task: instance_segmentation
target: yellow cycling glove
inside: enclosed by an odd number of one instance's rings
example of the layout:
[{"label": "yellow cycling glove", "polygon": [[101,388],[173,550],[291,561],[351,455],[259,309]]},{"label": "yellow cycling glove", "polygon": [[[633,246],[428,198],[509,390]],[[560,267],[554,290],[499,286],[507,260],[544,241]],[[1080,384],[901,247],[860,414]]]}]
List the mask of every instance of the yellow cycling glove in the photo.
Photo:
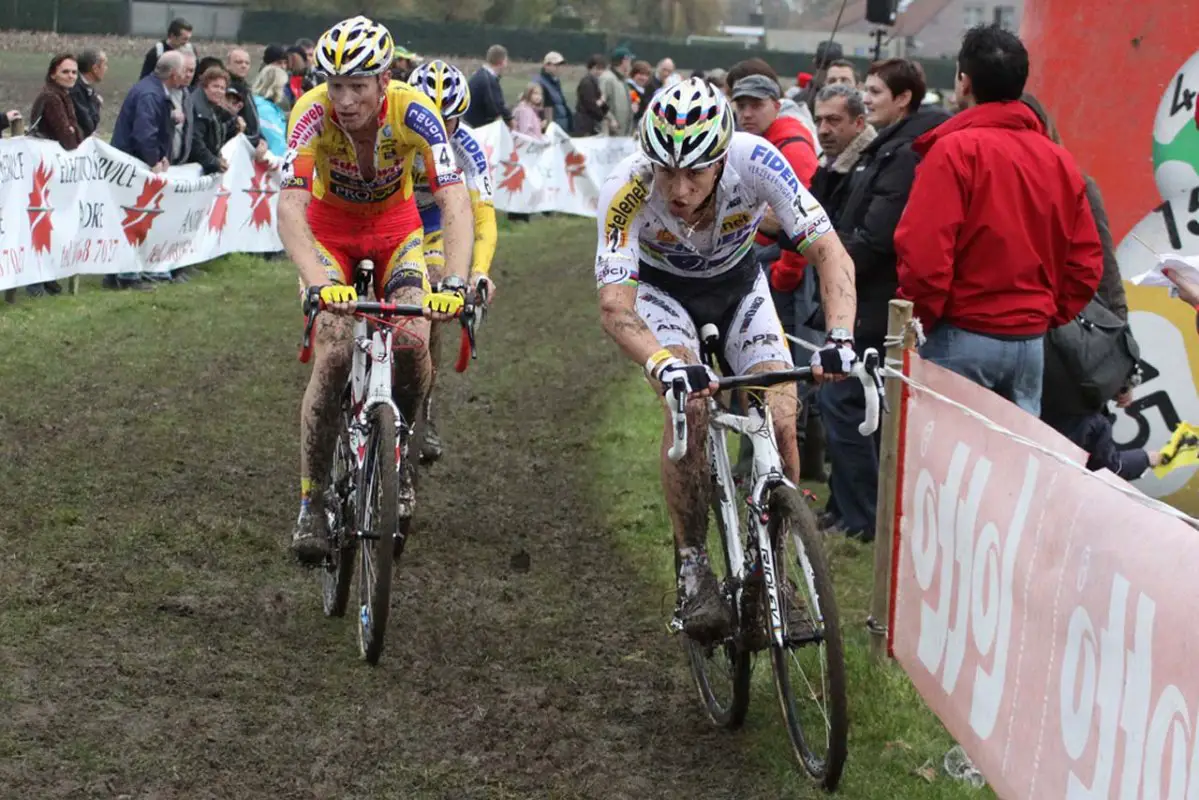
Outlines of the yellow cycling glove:
[{"label": "yellow cycling glove", "polygon": [[425,295],[423,299],[423,306],[436,313],[454,314],[460,311],[464,304],[464,298],[458,293],[454,291],[442,291]]},{"label": "yellow cycling glove", "polygon": [[328,285],[320,288],[319,295],[322,302],[326,304],[348,303],[358,300],[354,286],[338,285]]}]

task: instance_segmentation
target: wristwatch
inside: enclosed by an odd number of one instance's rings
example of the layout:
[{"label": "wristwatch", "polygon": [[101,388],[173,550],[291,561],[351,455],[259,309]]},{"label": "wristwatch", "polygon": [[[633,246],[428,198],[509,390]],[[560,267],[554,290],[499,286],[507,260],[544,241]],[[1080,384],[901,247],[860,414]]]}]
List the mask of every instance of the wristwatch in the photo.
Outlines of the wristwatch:
[{"label": "wristwatch", "polygon": [[444,278],[439,282],[438,289],[439,292],[454,292],[459,294],[465,296],[467,289],[466,284],[461,278],[452,275]]},{"label": "wristwatch", "polygon": [[855,341],[852,332],[845,328],[838,327],[828,331],[826,341],[838,344],[851,344]]}]

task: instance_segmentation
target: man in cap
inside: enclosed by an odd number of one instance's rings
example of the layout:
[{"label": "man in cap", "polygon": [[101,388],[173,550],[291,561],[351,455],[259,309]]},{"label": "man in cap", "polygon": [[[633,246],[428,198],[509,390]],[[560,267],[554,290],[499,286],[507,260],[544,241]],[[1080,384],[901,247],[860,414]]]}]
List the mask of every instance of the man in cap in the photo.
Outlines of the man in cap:
[{"label": "man in cap", "polygon": [[543,57],[542,70],[535,80],[542,87],[545,105],[553,109],[553,121],[568,134],[573,130],[573,116],[562,89],[559,76],[565,60],[561,53],[552,50]]},{"label": "man in cap", "polygon": [[600,77],[600,89],[608,110],[607,124],[609,133],[614,136],[632,136],[635,118],[626,82],[631,72],[631,66],[636,56],[626,47],[620,46],[612,51],[609,70]]},{"label": "man in cap", "polygon": [[421,56],[404,46],[397,43],[395,47],[395,55],[391,70],[391,78],[406,83],[411,73],[423,60]]},{"label": "man in cap", "polygon": [[[729,93],[735,107],[740,130],[764,137],[779,150],[799,183],[808,188],[819,165],[809,129],[799,118],[781,115],[781,88],[776,75],[756,71],[746,75],[747,66],[743,61],[728,72],[733,81]],[[767,265],[772,298],[786,333],[805,339],[817,345],[822,343],[823,327],[815,321],[819,300],[818,290],[813,276],[805,276],[806,260],[797,253],[780,249],[776,243],[780,228],[776,218],[769,214],[760,226],[757,239],[759,263]],[[819,420],[810,420],[812,389],[804,386],[798,391],[802,402],[798,421],[798,439],[803,455],[801,462],[807,478],[815,468],[823,475],[823,455],[820,451],[820,436],[811,432],[820,428]],[[743,441],[737,470],[748,472],[753,447]],[[794,359],[806,355],[793,343],[790,347]],[[758,70],[769,70],[769,64],[755,64]]]}]

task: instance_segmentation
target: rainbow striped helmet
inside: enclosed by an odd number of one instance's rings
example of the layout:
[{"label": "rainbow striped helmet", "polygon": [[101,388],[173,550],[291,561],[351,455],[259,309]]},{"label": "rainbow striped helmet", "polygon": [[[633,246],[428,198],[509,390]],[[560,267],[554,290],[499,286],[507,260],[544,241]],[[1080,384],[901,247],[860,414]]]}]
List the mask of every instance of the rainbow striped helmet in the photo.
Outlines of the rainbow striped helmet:
[{"label": "rainbow striped helmet", "polygon": [[700,78],[692,78],[661,89],[651,98],[649,107],[641,120],[639,134],[641,150],[655,164],[669,168],[702,168],[717,162],[727,152],[734,129],[734,115],[723,93]]}]

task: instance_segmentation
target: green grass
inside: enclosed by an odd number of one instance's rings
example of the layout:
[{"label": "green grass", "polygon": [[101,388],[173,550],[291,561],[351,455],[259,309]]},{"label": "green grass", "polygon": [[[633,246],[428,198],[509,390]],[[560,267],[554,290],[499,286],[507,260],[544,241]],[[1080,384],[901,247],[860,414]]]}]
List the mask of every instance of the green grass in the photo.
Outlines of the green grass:
[{"label": "green grass", "polygon": [[[877,665],[868,656],[865,623],[868,614],[873,570],[871,547],[840,538],[829,541],[828,549],[835,578],[843,630],[846,636],[850,692],[850,755],[839,793],[860,800],[888,800],[901,797],[946,798],[994,796],[948,779],[941,768],[944,755],[955,743],[928,709],[897,664]],[[660,406],[639,376],[633,375],[613,389],[594,452],[597,491],[607,499],[607,526],[643,579],[670,596],[674,571],[671,529],[660,487],[659,456],[662,426]],[[761,657],[755,661],[751,711],[747,720],[745,741],[737,743],[752,751],[759,777],[747,777],[747,786],[774,787],[792,797],[821,797],[804,779],[799,778],[777,703],[768,659]]]},{"label": "green grass", "polygon": [[[447,456],[421,482],[415,531],[396,579],[387,649],[375,670],[359,664],[350,621],[323,619],[313,576],[292,564],[285,547],[297,504],[297,409],[309,373],[295,361],[299,332],[294,266],[238,255],[205,265],[202,278],[146,293],[100,291],[97,277],[85,277],[80,295],[0,305],[5,358],[0,364],[0,583],[6,588],[0,623],[0,796],[39,798],[93,796],[501,799],[512,798],[738,798],[817,797],[795,774],[762,667],[746,734],[716,732],[702,720],[677,641],[664,630],[670,612],[669,538],[657,478],[658,425],[652,396],[598,327],[592,278],[594,223],[557,216],[504,230],[496,260],[497,304],[480,335],[480,358],[464,376],[447,374],[440,388]],[[953,797],[970,792],[940,776],[929,785],[912,773],[928,759],[937,763],[951,744],[898,671],[867,665],[860,630],[853,633],[853,741],[842,797]],[[844,619],[863,619],[870,570],[868,551],[851,547],[835,554]]]}]

